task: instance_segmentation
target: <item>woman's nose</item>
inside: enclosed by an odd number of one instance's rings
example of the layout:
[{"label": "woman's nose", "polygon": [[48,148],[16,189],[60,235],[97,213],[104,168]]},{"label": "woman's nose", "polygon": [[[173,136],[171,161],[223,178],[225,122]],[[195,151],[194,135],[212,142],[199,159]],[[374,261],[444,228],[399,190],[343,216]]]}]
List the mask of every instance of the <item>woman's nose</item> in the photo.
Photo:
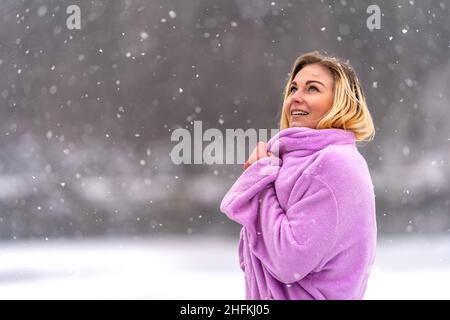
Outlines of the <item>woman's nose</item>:
[{"label": "woman's nose", "polygon": [[298,90],[292,94],[291,98],[295,101],[299,103],[302,103],[304,101],[301,93],[300,90]]}]

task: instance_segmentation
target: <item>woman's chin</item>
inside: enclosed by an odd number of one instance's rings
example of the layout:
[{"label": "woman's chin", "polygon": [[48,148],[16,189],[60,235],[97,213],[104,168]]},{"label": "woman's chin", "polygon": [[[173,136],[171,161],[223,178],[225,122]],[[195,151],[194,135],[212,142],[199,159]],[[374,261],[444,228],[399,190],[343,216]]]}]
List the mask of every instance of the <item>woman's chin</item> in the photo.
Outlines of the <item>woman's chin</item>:
[{"label": "woman's chin", "polygon": [[290,128],[298,127],[301,128],[301,127],[306,128],[310,128],[314,129],[314,127],[310,126],[311,125],[296,123],[292,123],[291,125],[290,123]]},{"label": "woman's chin", "polygon": [[302,121],[291,121],[290,123],[290,127],[308,127],[310,126]]}]

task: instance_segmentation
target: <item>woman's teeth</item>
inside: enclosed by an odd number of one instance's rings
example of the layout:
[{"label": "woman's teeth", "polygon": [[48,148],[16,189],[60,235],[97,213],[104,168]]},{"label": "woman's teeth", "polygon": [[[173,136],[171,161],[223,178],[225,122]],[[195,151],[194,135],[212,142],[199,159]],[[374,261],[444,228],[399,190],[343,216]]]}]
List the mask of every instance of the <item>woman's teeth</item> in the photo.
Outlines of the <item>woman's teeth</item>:
[{"label": "woman's teeth", "polygon": [[309,113],[301,111],[293,111],[292,110],[291,115],[295,116],[302,115],[308,115]]}]

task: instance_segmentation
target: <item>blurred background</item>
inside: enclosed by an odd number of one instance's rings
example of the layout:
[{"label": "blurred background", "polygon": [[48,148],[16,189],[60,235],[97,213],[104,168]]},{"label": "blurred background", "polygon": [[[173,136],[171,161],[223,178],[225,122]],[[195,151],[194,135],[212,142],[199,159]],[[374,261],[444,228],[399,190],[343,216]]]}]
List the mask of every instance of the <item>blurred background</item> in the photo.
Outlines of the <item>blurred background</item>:
[{"label": "blurred background", "polygon": [[[97,255],[115,247],[111,265],[130,247],[151,258],[148,267],[167,258],[147,249],[162,245],[160,252],[175,258],[183,255],[173,248],[192,243],[181,252],[201,252],[204,239],[216,241],[201,257],[221,262],[201,269],[218,271],[211,277],[232,284],[223,277],[226,269],[237,285],[226,292],[228,297],[243,298],[243,279],[238,268],[236,246],[240,227],[219,211],[220,200],[242,171],[242,164],[174,165],[169,154],[176,143],[170,140],[173,131],[181,127],[193,132],[194,121],[202,121],[203,129],[277,129],[284,87],[295,57],[315,49],[349,60],[360,78],[376,128],[375,140],[358,149],[367,161],[375,187],[380,250],[379,281],[370,297],[380,299],[387,290],[380,283],[392,284],[389,267],[422,268],[425,260],[430,273],[440,269],[447,278],[450,273],[450,188],[450,90],[450,3],[446,1],[363,1],[167,0],[18,1],[4,0],[0,5],[0,255],[3,267],[0,272],[0,298],[23,297],[24,292],[55,292],[38,286],[52,274],[56,282],[94,278],[91,265],[61,265],[58,272],[50,268],[56,261],[69,263],[72,249],[84,252],[77,261],[87,261],[95,254],[82,248],[98,248]],[[174,297],[170,291],[162,295],[162,285],[149,285],[144,291],[129,288],[136,294],[108,295],[124,288],[117,284],[117,290],[104,290],[91,297]],[[381,12],[381,29],[369,30],[365,22],[371,15],[365,11],[371,3],[378,5]],[[67,25],[69,5],[80,7],[81,28],[70,30]],[[203,259],[191,255],[180,259],[194,267]],[[393,261],[418,261],[398,267]],[[417,244],[408,256],[402,256],[412,243]],[[187,290],[182,297],[200,297]],[[87,281],[80,292],[93,285]],[[395,298],[412,291],[404,289]]]}]

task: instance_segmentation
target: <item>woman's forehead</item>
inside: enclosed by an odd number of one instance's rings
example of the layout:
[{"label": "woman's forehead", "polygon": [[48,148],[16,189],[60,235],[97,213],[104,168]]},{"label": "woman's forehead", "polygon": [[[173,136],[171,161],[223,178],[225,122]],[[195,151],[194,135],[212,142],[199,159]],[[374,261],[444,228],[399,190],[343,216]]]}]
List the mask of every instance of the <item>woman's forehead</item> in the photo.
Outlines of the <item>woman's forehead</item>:
[{"label": "woman's forehead", "polygon": [[320,64],[311,64],[304,67],[298,72],[294,78],[294,79],[297,83],[302,82],[304,83],[309,80],[320,80],[332,82],[333,78],[331,71],[326,67]]}]

